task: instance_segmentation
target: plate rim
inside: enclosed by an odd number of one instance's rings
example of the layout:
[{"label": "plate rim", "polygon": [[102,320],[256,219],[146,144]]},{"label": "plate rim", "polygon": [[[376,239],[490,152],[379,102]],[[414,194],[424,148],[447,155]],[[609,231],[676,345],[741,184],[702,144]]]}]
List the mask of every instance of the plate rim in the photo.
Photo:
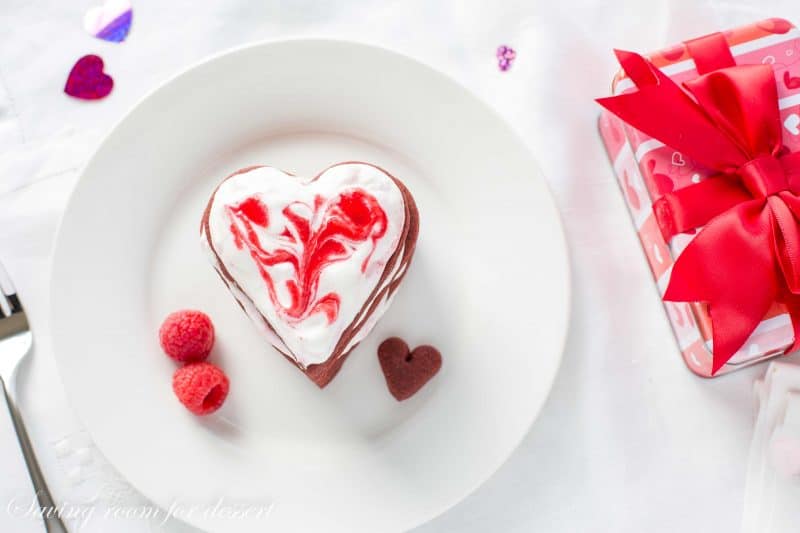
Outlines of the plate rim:
[{"label": "plate rim", "polygon": [[[55,310],[57,288],[54,282],[60,258],[65,255],[63,240],[64,222],[70,213],[74,198],[86,178],[86,173],[118,129],[150,98],[194,70],[224,57],[255,48],[296,43],[345,45],[372,49],[382,53],[393,55],[410,62],[460,89],[498,121],[506,126],[513,137],[524,147],[533,163],[536,176],[543,184],[554,212],[560,268],[564,273],[562,286],[559,290],[564,298],[563,311],[558,318],[558,326],[561,332],[557,339],[552,370],[541,382],[547,387],[538,405],[529,410],[524,430],[511,445],[506,456],[492,465],[484,479],[465,488],[455,500],[443,502],[432,512],[418,518],[409,528],[417,528],[445,514],[476,492],[504,466],[518,450],[538,419],[547,402],[561,368],[571,327],[573,283],[571,256],[562,215],[552,188],[530,145],[515,126],[499,113],[495,107],[459,80],[422,59],[381,44],[359,40],[322,36],[294,36],[270,38],[239,44],[205,56],[158,82],[125,110],[117,121],[107,130],[78,171],[77,179],[68,194],[54,234],[48,274],[49,289],[48,332],[59,378],[72,412],[91,438],[93,443],[122,478],[156,506],[163,507],[153,496],[129,479],[104,450],[77,407],[78,402],[64,379],[63,362],[56,343],[55,324],[58,320]],[[177,518],[182,522],[205,531],[201,523]]]}]

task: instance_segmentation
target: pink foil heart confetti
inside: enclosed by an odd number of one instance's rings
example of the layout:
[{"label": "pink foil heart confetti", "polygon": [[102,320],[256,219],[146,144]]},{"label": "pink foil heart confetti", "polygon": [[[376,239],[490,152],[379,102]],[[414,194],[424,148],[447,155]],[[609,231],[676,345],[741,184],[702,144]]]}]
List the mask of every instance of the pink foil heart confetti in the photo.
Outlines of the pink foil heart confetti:
[{"label": "pink foil heart confetti", "polygon": [[129,0],[105,0],[104,4],[89,9],[84,16],[84,27],[89,34],[100,39],[118,43],[124,41],[128,34],[132,23],[132,8]]},{"label": "pink foil heart confetti", "polygon": [[498,62],[498,68],[504,72],[510,69],[514,60],[516,57],[516,53],[514,49],[506,45],[502,45],[497,48],[496,55]]},{"label": "pink foil heart confetti", "polygon": [[65,93],[76,98],[91,100],[101,99],[108,95],[111,91],[113,87],[113,79],[103,71],[104,64],[102,59],[96,55],[87,55],[80,58],[73,67],[69,74],[64,90]]}]

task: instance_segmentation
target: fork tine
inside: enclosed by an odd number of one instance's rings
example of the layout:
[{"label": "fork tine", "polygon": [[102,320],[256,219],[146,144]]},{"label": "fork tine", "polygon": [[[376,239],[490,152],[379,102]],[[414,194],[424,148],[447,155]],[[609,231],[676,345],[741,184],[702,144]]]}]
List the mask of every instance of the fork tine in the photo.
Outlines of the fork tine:
[{"label": "fork tine", "polygon": [[0,262],[0,318],[5,317],[22,310],[21,303],[16,293],[14,286],[3,265]]},{"label": "fork tine", "polygon": [[7,296],[8,302],[11,308],[11,312],[14,313],[22,311],[22,306],[20,301],[16,293],[14,293]]},{"label": "fork tine", "polygon": [[0,262],[0,288],[4,294],[8,294],[16,292],[13,284],[2,262]]},{"label": "fork tine", "polygon": [[12,312],[13,313],[11,304],[8,300],[3,291],[0,291],[0,319],[11,316]]}]

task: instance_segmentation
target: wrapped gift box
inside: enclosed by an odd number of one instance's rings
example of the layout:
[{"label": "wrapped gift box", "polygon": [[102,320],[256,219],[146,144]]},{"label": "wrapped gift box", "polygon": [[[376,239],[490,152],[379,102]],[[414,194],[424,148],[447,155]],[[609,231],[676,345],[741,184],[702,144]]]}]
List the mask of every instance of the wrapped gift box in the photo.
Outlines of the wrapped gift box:
[{"label": "wrapped gift box", "polygon": [[[662,296],[669,282],[672,264],[698,231],[682,233],[665,242],[652,209],[653,203],[664,194],[704,180],[713,173],[687,157],[628,125],[607,111],[603,111],[599,119],[599,130],[659,291]],[[800,31],[784,19],[770,19],[723,33],[737,65],[767,63],[772,64],[776,78],[783,133],[783,144],[790,151],[800,151]],[[686,364],[695,373],[704,377],[712,377],[712,348],[711,322],[706,304],[664,301],[666,312]],[[744,345],[714,376],[720,375],[784,353],[795,341],[790,317],[783,306],[775,304]],[[686,44],[684,43],[647,55],[649,60],[678,84],[696,78],[698,74]],[[612,81],[612,93],[616,95],[637,90],[621,70]]]}]

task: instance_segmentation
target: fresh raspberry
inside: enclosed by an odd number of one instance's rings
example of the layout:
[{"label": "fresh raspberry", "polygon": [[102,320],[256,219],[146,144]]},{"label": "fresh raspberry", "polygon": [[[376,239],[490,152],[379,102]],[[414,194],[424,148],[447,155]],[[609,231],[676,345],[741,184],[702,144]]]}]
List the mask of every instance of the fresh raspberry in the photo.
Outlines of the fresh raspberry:
[{"label": "fresh raspberry", "polygon": [[176,370],[173,376],[173,391],[181,402],[188,410],[197,415],[207,415],[217,410],[225,402],[229,389],[229,380],[222,370],[209,362],[194,362]]},{"label": "fresh raspberry", "polygon": [[159,330],[160,344],[168,356],[177,361],[184,362],[202,361],[208,356],[212,348],[215,336],[213,325],[210,318],[203,312],[194,310],[182,310],[170,314],[164,321]]}]

